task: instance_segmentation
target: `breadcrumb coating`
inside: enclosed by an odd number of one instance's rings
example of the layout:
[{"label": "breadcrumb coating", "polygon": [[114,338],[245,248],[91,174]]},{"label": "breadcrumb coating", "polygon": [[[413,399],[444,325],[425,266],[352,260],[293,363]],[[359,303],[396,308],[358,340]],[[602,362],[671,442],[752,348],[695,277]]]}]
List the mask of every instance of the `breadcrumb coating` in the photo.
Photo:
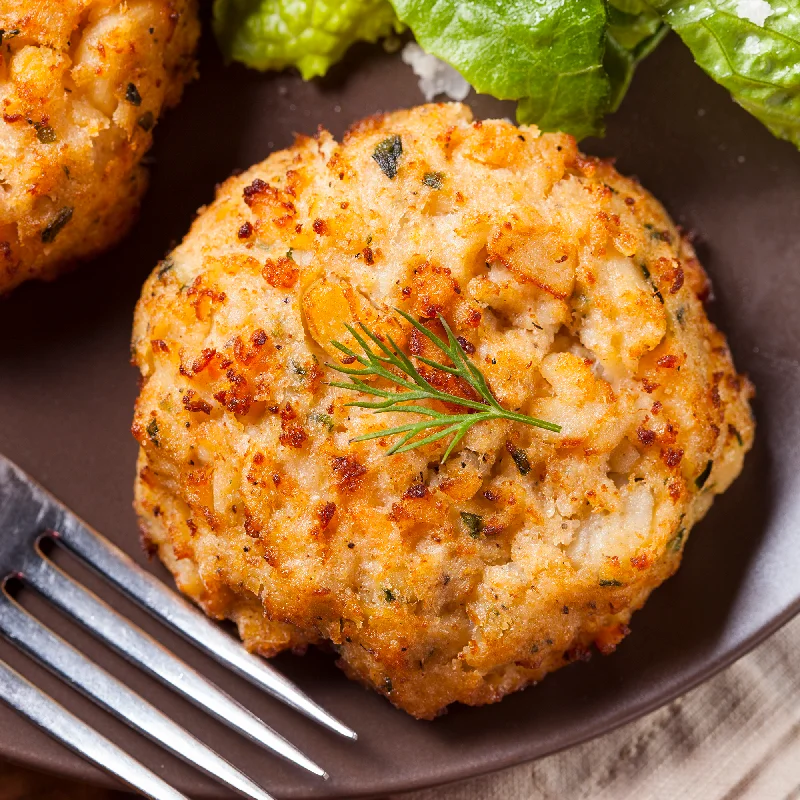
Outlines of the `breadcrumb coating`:
[{"label": "breadcrumb coating", "polygon": [[184,84],[195,75],[194,48],[200,31],[195,0],[24,0],[18,3],[2,0],[0,7],[0,269],[0,296],[29,278],[50,279],[76,263],[104,251],[122,237],[132,223],[147,182],[142,158],[152,143],[152,131],[164,108],[178,103]]},{"label": "breadcrumb coating", "polygon": [[[147,280],[136,314],[132,346],[143,381],[132,429],[141,446],[135,503],[147,545],[157,551],[184,591],[214,617],[233,619],[248,647],[265,655],[329,642],[344,670],[416,717],[432,718],[452,703],[492,703],[570,662],[613,651],[650,592],[677,569],[689,531],[739,473],[753,437],[749,382],[737,374],[723,336],[707,319],[702,302],[709,284],[693,250],[657,202],[635,181],[620,176],[610,163],[579,154],[573,138],[495,120],[475,121],[464,105],[442,103],[361,121],[338,143],[324,130],[225,182],[182,242]],[[354,443],[353,437],[408,422],[410,414],[380,414],[346,405],[364,396],[329,384],[342,377],[327,365],[346,359],[330,342],[354,343],[344,325],[360,323],[397,341],[432,382],[462,393],[458,380],[418,360],[437,356],[394,308],[406,310],[438,334],[442,315],[503,406],[560,424],[559,434],[501,420],[477,424],[443,465],[446,440],[388,457],[389,437]]]}]

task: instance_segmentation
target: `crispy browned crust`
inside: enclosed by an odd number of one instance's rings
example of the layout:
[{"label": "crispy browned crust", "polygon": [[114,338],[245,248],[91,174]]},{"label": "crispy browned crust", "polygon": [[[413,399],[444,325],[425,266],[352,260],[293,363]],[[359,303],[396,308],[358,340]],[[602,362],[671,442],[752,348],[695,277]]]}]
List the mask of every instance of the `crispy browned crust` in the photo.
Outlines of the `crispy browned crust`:
[{"label": "crispy browned crust", "polygon": [[0,53],[0,295],[31,278],[50,279],[79,261],[103,251],[121,238],[133,221],[148,177],[140,161],[152,143],[152,130],[164,108],[177,103],[185,83],[195,75],[194,50],[199,31],[195,0],[135,0],[131,2],[100,2],[96,0],[27,0],[0,4],[0,29],[4,30]]},{"label": "crispy browned crust", "polygon": [[[374,118],[353,128],[341,146],[323,131],[226,182],[182,243],[146,282],[136,315],[133,352],[144,379],[132,430],[141,445],[135,502],[145,536],[175,575],[180,587],[214,616],[234,619],[248,647],[265,654],[329,640],[339,652],[343,669],[415,716],[431,718],[455,701],[477,705],[495,701],[596,648],[609,653],[626,633],[632,612],[677,568],[689,530],[739,472],[753,436],[748,381],[736,374],[723,336],[709,323],[699,299],[707,283],[692,250],[654,198],[607,163],[581,156],[572,138],[498,121],[474,122],[463,105],[433,105]],[[476,425],[444,467],[437,464],[446,442],[386,458],[387,441],[351,442],[359,434],[409,421],[346,406],[354,393],[328,385],[336,376],[325,363],[342,356],[329,342],[349,339],[343,323],[359,321],[393,337],[414,355],[432,355],[391,308],[397,306],[428,320],[442,313],[503,404],[562,424],[560,435],[501,422]],[[378,142],[399,135],[403,150],[396,177],[389,178],[372,157]],[[460,512],[481,515],[485,528],[473,539]]]}]

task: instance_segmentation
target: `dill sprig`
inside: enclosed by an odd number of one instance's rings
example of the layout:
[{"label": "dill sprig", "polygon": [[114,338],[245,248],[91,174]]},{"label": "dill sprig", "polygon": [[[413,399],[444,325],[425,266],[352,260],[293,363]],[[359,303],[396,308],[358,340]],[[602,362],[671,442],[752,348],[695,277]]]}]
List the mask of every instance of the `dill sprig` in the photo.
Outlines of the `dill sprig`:
[{"label": "dill sprig", "polygon": [[[557,432],[562,429],[559,425],[503,408],[492,393],[483,374],[466,356],[448,324],[442,316],[437,316],[447,335],[446,343],[405,311],[395,310],[448,357],[452,366],[419,356],[419,361],[435,369],[461,378],[481,399],[477,401],[439,390],[422,376],[410,359],[390,336],[386,336],[388,344],[359,322],[364,337],[351,325],[344,325],[364,351],[360,355],[338,341],[331,341],[333,346],[362,365],[363,369],[331,364],[331,368],[350,376],[350,382],[333,382],[329,385],[383,398],[377,402],[355,401],[346,405],[372,410],[376,413],[398,412],[419,414],[427,419],[354,437],[353,442],[398,435],[403,436],[387,451],[387,455],[402,453],[452,436],[442,459],[443,464],[472,426],[485,421],[503,419]],[[468,409],[463,413],[445,413],[418,403],[426,400],[438,400]],[[400,390],[378,388],[367,383],[362,379],[369,376],[380,377],[396,385]],[[420,438],[414,438],[432,429],[439,429]],[[379,352],[371,348],[367,338],[377,347]],[[400,371],[400,376],[390,368]]]}]

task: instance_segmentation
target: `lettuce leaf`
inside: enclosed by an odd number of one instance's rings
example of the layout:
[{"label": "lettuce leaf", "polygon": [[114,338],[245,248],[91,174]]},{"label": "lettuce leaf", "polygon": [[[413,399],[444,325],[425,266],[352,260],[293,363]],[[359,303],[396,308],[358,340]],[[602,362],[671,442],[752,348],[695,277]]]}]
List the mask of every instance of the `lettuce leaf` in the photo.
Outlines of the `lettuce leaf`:
[{"label": "lettuce leaf", "polygon": [[402,29],[389,0],[213,0],[213,28],[226,59],[240,61],[248,66],[263,70],[297,67],[305,80],[324,75],[330,66],[339,60],[353,43],[360,40],[372,42]]},{"label": "lettuce leaf", "polygon": [[544,130],[564,130],[578,137],[603,133],[602,117],[609,107],[612,86],[603,66],[606,29],[606,9],[603,0],[425,0],[392,0],[399,18],[411,28],[423,49],[452,65],[480,92],[519,101],[517,116],[520,123],[535,123]]},{"label": "lettuce leaf", "polygon": [[665,26],[660,16],[645,0],[609,0],[608,7],[608,30],[618,44],[632,52],[637,50],[659,32]]},{"label": "lettuce leaf", "polygon": [[616,111],[629,87],[636,65],[654,50],[669,30],[668,26],[662,21],[661,16],[642,0],[609,0],[607,37],[604,66],[611,82],[611,90],[610,111]]},{"label": "lettuce leaf", "polygon": [[713,0],[651,0],[654,7],[690,48],[697,62],[711,77],[730,91],[735,101],[764,123],[774,135],[789,140],[800,148],[800,0]]},{"label": "lettuce leaf", "polygon": [[214,0],[214,29],[226,58],[263,70],[296,66],[306,80],[325,73],[358,39],[372,42],[410,26],[422,48],[456,68],[479,92],[517,101],[519,123],[534,123],[544,130],[564,130],[578,137],[603,134],[603,115],[617,109],[629,86],[636,65],[654,49],[672,27],[690,48],[699,66],[732,93],[733,99],[764,123],[772,133],[800,146],[800,0],[534,0]]}]

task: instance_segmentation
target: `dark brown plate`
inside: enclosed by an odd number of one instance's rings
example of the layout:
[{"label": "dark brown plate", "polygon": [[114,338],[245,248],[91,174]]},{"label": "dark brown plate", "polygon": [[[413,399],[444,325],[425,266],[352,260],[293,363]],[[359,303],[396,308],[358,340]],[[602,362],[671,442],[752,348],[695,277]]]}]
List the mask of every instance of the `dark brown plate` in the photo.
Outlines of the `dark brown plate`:
[{"label": "dark brown plate", "polygon": [[[607,139],[585,143],[592,152],[617,155],[621,171],[637,175],[700,240],[699,252],[714,280],[717,297],[710,311],[729,336],[739,368],[750,373],[757,387],[758,441],[743,474],[691,536],[682,568],[634,618],[633,633],[614,656],[566,668],[535,687],[488,708],[458,707],[434,723],[414,721],[381,698],[346,680],[326,654],[277,658],[278,667],[361,734],[357,745],[335,739],[245,684],[89,578],[103,594],[318,760],[334,776],[326,785],[262,753],[136,671],[53,612],[43,611],[58,629],[280,797],[359,796],[405,790],[463,778],[540,756],[593,737],[659,706],[730,663],[788,619],[800,604],[800,152],[774,138],[697,69],[677,39],[671,38],[642,66],[622,110],[611,119]],[[54,284],[26,286],[0,305],[0,450],[144,564],[130,500],[136,448],[129,432],[137,376],[128,363],[130,319],[142,280],[171,244],[185,234],[196,208],[211,199],[215,182],[291,143],[293,131],[312,133],[322,123],[340,136],[349,123],[379,110],[414,105],[421,101],[411,70],[378,48],[360,48],[325,81],[305,84],[295,77],[222,68],[212,42],[205,40],[200,79],[158,129],[151,185],[137,228],[114,252]],[[222,797],[215,784],[118,724],[1,642],[0,656],[32,675],[53,694],[186,792],[198,798]],[[0,757],[102,784],[109,780],[2,707],[0,711]],[[510,115],[509,106],[481,97],[472,99],[477,116]]]}]

